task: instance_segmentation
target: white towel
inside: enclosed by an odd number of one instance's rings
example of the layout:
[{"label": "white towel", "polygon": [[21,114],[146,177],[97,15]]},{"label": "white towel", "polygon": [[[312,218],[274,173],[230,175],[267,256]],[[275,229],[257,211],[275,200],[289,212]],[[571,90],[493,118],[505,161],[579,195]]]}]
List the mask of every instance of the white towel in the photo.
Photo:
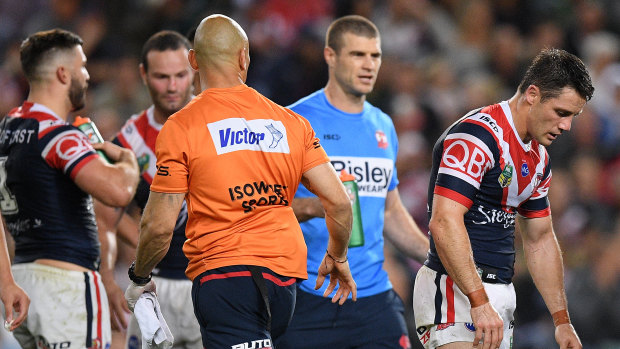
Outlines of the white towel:
[{"label": "white towel", "polygon": [[154,292],[144,292],[135,304],[134,313],[142,334],[142,349],[168,349],[172,348],[174,339],[164,318],[161,312],[160,305]]}]

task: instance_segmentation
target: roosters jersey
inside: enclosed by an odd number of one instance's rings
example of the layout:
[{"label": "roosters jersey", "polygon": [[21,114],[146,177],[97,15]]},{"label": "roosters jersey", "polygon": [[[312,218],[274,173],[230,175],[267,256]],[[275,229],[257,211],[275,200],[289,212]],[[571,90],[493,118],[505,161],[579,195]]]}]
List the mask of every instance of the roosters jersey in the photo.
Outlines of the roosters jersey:
[{"label": "roosters jersey", "polygon": [[15,240],[15,263],[26,263],[41,259],[51,259],[73,263],[92,270],[98,269],[100,252],[97,230],[91,197],[77,186],[73,180],[83,166],[98,156],[83,133],[57,116],[53,111],[43,105],[24,102],[23,106],[13,109],[0,123],[0,204],[7,228]]},{"label": "roosters jersey", "polygon": [[[517,213],[528,218],[543,217],[551,214],[547,195],[551,178],[551,169],[547,150],[534,139],[525,145],[517,134],[508,102],[504,101],[469,113],[446,130],[436,143],[433,152],[433,165],[429,190],[429,217],[432,216],[432,204],[433,194],[444,196],[466,206],[470,210],[463,216],[473,251],[474,260],[479,267],[488,270],[496,270],[497,282],[510,283],[513,275],[515,253],[514,244],[515,217]],[[431,235],[431,247],[426,264],[434,270],[446,273],[437,253],[434,242]]]},{"label": "roosters jersey", "polygon": [[[154,120],[154,106],[151,107],[139,114],[133,115],[122,128],[112,142],[133,151],[137,157],[141,175],[140,182],[134,199],[139,208],[143,210],[149,197],[150,187],[157,170],[156,166],[155,147],[156,139],[163,125]],[[186,279],[185,270],[188,264],[188,260],[182,250],[185,239],[185,231],[187,220],[187,207],[184,201],[178,217],[169,250],[153,271],[154,275],[162,277],[177,279]]]}]

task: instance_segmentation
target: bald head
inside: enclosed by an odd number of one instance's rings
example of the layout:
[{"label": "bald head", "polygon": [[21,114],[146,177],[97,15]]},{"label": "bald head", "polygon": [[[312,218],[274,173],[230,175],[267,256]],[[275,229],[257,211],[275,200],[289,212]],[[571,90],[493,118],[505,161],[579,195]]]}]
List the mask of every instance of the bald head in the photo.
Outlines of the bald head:
[{"label": "bald head", "polygon": [[237,63],[240,52],[245,49],[246,53],[249,51],[249,46],[248,39],[246,34],[239,24],[227,16],[216,14],[207,17],[203,19],[197,28],[194,40],[194,48],[199,65],[209,65],[213,64],[218,65],[222,63]]}]

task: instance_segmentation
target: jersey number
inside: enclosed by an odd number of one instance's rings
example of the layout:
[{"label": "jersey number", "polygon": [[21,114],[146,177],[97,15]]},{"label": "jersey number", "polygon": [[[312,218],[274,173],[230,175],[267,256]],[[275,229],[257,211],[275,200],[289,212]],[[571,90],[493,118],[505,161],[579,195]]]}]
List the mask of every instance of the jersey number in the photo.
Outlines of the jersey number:
[{"label": "jersey number", "polygon": [[16,214],[18,211],[18,207],[17,202],[14,195],[12,194],[7,186],[7,174],[5,166],[7,160],[7,156],[3,156],[5,157],[0,157],[0,207],[3,214]]}]

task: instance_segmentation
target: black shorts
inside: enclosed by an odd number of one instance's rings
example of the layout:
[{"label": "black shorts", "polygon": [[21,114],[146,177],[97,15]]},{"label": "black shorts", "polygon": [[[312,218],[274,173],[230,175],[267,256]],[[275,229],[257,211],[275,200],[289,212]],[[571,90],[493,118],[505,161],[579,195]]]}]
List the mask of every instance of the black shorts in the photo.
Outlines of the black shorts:
[{"label": "black shorts", "polygon": [[326,298],[308,293],[297,289],[297,301],[293,319],[285,335],[275,341],[276,349],[297,349],[336,348],[341,349],[362,348],[366,349],[383,348],[403,349],[411,348],[406,323],[404,317],[404,308],[402,300],[392,289],[373,296],[360,298],[354,303],[350,298],[341,306],[331,303],[331,298]]},{"label": "black shorts", "polygon": [[248,266],[241,265],[219,268],[207,271],[194,279],[192,291],[192,299],[194,306],[194,311],[200,325],[203,344],[204,348],[212,349],[261,348],[272,348],[273,341],[283,334],[290,322],[295,304],[296,290],[296,278],[286,277],[277,274],[267,268],[258,267],[263,277],[268,295],[271,317],[270,321],[263,296],[252,276]]}]

